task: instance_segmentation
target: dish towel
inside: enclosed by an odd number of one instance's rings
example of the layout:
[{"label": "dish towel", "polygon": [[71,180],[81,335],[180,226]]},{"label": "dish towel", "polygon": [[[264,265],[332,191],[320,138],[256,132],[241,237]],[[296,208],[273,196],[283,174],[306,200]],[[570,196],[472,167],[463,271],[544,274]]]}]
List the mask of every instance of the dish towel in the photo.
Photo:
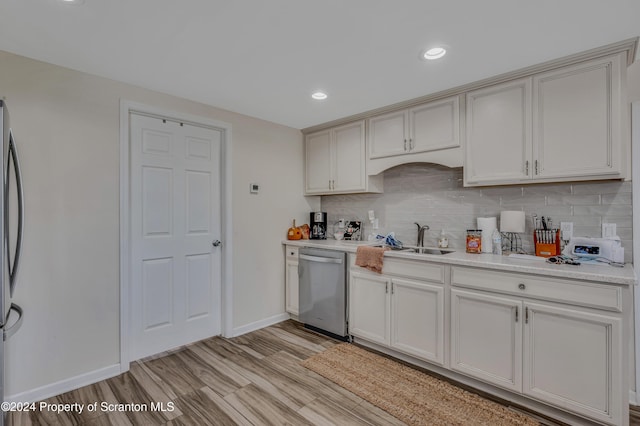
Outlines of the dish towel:
[{"label": "dish towel", "polygon": [[356,252],[356,256],[355,265],[363,267],[374,272],[382,273],[384,252],[388,249],[384,247],[358,246]]}]

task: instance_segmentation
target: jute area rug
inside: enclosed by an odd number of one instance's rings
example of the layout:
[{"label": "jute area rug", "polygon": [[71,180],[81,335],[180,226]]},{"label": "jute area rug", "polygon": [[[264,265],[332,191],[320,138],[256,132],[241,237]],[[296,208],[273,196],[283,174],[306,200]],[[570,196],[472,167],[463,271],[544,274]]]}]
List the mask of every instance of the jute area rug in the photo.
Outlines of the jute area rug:
[{"label": "jute area rug", "polygon": [[343,343],[332,347],[302,362],[303,366],[323,376],[380,408],[409,425],[465,425],[489,425],[493,426],[506,425],[540,425],[531,418],[448,383],[395,361],[360,348],[352,344]]}]

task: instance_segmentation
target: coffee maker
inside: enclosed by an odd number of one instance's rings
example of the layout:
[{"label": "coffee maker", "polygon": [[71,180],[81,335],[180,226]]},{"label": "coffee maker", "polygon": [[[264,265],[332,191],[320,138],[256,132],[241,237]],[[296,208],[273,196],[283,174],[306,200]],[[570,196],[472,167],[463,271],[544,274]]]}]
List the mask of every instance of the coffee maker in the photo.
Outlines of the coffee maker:
[{"label": "coffee maker", "polygon": [[327,227],[327,212],[310,212],[310,239],[326,239]]}]

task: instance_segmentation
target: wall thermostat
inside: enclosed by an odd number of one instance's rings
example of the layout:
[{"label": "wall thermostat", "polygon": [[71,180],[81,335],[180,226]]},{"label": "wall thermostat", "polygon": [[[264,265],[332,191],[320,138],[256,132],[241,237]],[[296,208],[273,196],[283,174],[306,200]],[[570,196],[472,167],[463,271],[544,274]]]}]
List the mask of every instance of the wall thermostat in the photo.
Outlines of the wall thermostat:
[{"label": "wall thermostat", "polygon": [[250,193],[254,194],[258,194],[259,192],[259,184],[255,183],[250,183]]}]

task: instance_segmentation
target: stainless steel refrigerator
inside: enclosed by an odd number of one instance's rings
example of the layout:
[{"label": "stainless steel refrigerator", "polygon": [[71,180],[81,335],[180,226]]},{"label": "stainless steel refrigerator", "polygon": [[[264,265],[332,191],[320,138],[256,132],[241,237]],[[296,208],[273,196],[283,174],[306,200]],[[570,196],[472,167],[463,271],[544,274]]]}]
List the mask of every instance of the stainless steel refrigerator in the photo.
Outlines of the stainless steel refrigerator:
[{"label": "stainless steel refrigerator", "polygon": [[[0,170],[3,181],[3,194],[0,198],[0,232],[2,244],[0,251],[0,304],[2,311],[0,317],[0,330],[2,334],[0,341],[0,394],[1,402],[5,402],[5,350],[10,341],[11,336],[19,329],[23,318],[23,310],[17,305],[11,301],[16,287],[18,268],[21,256],[24,225],[24,202],[22,180],[16,146],[11,127],[6,103],[0,99],[0,134],[2,138],[2,149],[3,157],[0,166]],[[0,416],[0,426],[5,426],[7,419],[7,412],[3,412]]]}]

